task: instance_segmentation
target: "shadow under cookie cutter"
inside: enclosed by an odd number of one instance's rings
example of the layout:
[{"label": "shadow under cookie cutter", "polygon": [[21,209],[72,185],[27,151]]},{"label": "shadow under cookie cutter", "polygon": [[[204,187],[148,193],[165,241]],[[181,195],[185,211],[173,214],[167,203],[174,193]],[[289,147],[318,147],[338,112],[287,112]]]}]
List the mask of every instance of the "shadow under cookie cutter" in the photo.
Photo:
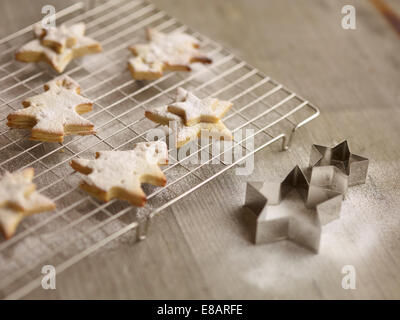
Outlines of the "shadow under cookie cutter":
[{"label": "shadow under cookie cutter", "polygon": [[[254,233],[254,244],[270,243],[286,239],[291,240],[317,253],[319,249],[320,239],[322,226],[340,217],[341,208],[343,197],[342,193],[323,186],[311,185],[303,171],[297,165],[290,172],[281,182],[247,182],[245,202],[244,206],[249,214]],[[276,216],[270,217],[267,209],[274,205],[278,205],[292,190],[296,190],[300,195],[303,200],[305,208],[311,209],[314,213],[298,213],[294,212],[290,215]]]}]

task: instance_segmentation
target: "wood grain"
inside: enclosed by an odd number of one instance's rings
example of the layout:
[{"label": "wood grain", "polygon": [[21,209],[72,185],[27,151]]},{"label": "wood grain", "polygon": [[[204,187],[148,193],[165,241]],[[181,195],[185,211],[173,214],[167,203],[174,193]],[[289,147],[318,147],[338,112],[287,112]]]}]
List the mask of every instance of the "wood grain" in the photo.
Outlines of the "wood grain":
[{"label": "wood grain", "polygon": [[[53,291],[35,290],[26,298],[144,298],[183,298],[308,299],[355,298],[368,299],[400,298],[400,242],[399,231],[400,185],[399,181],[400,163],[400,92],[400,39],[384,18],[369,1],[357,0],[336,1],[320,0],[306,1],[276,0],[232,0],[228,1],[154,0],[156,4],[178,19],[222,44],[270,76],[285,84],[320,107],[322,114],[320,118],[299,132],[290,151],[280,153],[277,147],[268,148],[257,154],[255,171],[251,177],[238,177],[231,171],[174,205],[154,220],[147,240],[133,246],[134,236],[115,241],[113,246],[99,251],[66,271],[57,277],[57,289]],[[348,139],[353,151],[372,159],[366,185],[351,188],[343,205],[342,218],[324,228],[319,255],[314,255],[290,242],[282,242],[271,245],[254,246],[250,241],[241,209],[246,181],[255,178],[267,178],[281,176],[297,163],[306,165],[311,143],[330,145]],[[41,6],[49,1],[14,0],[0,2],[0,32],[3,37],[39,19]],[[346,4],[353,4],[357,11],[357,30],[343,30],[341,26],[341,7]],[[342,267],[349,264],[355,266],[357,273],[357,290],[345,290],[341,288]],[[55,1],[57,9],[69,5],[69,1]]]}]

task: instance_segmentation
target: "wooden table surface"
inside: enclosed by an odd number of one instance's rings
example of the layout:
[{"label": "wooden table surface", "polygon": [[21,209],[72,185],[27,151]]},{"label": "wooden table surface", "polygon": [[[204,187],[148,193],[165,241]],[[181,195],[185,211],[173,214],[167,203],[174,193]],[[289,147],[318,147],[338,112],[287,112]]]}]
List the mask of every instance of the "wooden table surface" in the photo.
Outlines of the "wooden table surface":
[{"label": "wooden table surface", "polygon": [[[310,1],[292,0],[154,0],[155,4],[196,30],[223,44],[236,54],[320,107],[321,116],[298,133],[289,152],[280,152],[274,146],[257,153],[254,173],[249,177],[241,177],[229,172],[172,206],[154,220],[147,240],[134,245],[134,241],[115,241],[112,248],[100,250],[57,276],[57,290],[36,289],[26,298],[134,298],[173,298],[250,299],[303,298],[307,299],[400,298],[400,147],[400,35],[374,4],[381,1],[353,0],[314,0]],[[252,244],[243,221],[242,206],[246,180],[281,176],[297,163],[306,165],[312,143],[332,145],[345,139],[349,141],[353,152],[371,158],[367,184],[351,188],[343,204],[342,218],[324,227],[319,255],[315,255],[288,241],[258,246]],[[40,19],[40,8],[49,1],[12,0],[0,2],[0,37],[5,36]],[[341,26],[341,7],[346,4],[354,4],[357,14],[357,30],[344,30]],[[341,286],[344,265],[354,265],[357,275],[356,290],[344,290]],[[400,13],[400,3],[396,0],[385,0],[393,9]],[[58,10],[68,5],[72,1],[52,1]]]}]

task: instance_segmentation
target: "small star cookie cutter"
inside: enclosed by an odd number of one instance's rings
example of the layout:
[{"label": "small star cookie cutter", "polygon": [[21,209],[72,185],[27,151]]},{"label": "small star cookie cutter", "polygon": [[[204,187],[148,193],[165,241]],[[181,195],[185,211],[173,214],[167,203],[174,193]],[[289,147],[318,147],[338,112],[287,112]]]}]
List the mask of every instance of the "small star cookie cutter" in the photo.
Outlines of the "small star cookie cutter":
[{"label": "small star cookie cutter", "polygon": [[[331,148],[329,147],[313,144],[312,147],[310,156],[309,167],[314,170],[319,167],[330,166],[334,166],[340,169],[348,176],[348,187],[355,186],[355,185],[364,184],[366,180],[369,162],[367,158],[351,153],[347,140],[344,141]],[[347,189],[344,192],[345,195]]]},{"label": "small star cookie cutter", "polygon": [[[270,243],[286,239],[291,240],[317,253],[319,249],[320,239],[322,226],[340,217],[341,206],[343,198],[343,194],[326,186],[317,184],[311,185],[308,180],[306,175],[300,167],[296,165],[281,182],[247,182],[245,202],[244,206],[250,218],[254,233],[254,240],[255,244]],[[297,204],[294,211],[293,207],[282,211],[270,209],[282,202],[294,190],[298,192],[302,201],[301,207]]]}]

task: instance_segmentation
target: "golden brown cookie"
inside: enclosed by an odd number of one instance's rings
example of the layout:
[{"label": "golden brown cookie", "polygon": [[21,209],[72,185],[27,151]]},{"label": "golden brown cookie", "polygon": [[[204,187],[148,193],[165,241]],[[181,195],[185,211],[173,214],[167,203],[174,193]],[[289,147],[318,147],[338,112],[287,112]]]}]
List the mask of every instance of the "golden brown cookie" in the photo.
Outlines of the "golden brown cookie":
[{"label": "golden brown cookie", "polygon": [[27,128],[32,130],[31,140],[36,140],[50,142],[63,142],[64,136],[72,134],[84,135],[95,134],[94,125],[89,121],[79,115],[92,110],[93,103],[88,99],[80,95],[80,87],[74,80],[66,76],[61,76],[44,85],[45,92],[21,102],[25,108],[15,111],[8,115],[7,120],[7,125],[12,128],[18,128],[22,129]]},{"label": "golden brown cookie", "polygon": [[145,110],[145,116],[152,121],[168,127],[167,134],[174,134],[176,138],[176,148],[179,148],[203,135],[210,137],[216,140],[223,140],[228,141],[232,140],[232,133],[224,124],[221,120],[215,123],[206,123],[202,122],[192,126],[186,126],[181,118],[167,110],[167,106],[163,106],[152,110]]},{"label": "golden brown cookie", "polygon": [[192,126],[201,122],[217,123],[233,105],[230,101],[220,101],[214,98],[210,98],[200,99],[190,92],[182,88],[177,88],[177,97],[176,101],[168,106],[167,110],[183,118],[186,126]]},{"label": "golden brown cookie", "polygon": [[190,64],[195,62],[208,63],[212,63],[211,59],[207,57],[198,50],[199,46],[197,39],[189,35],[182,33],[177,33],[165,34],[153,29],[147,29],[147,37],[150,43],[144,44],[138,44],[129,48],[135,57],[129,60],[128,66],[133,78],[137,80],[151,80],[159,78],[163,75],[163,70],[180,71],[191,71]]},{"label": "golden brown cookie", "polygon": [[34,33],[37,39],[32,40],[20,48],[15,55],[16,60],[23,62],[35,62],[44,61],[51,65],[57,72],[62,73],[71,60],[89,54],[97,53],[102,51],[100,43],[88,37],[84,36],[85,26],[82,22],[68,27],[64,25],[57,28],[44,29],[39,25],[34,26]]},{"label": "golden brown cookie", "polygon": [[8,239],[13,236],[21,220],[27,216],[34,214],[52,210],[55,208],[55,204],[49,199],[36,191],[36,185],[32,181],[34,174],[34,168],[28,168],[23,170],[12,173],[6,172],[4,175],[0,176],[0,228],[6,239]]},{"label": "golden brown cookie", "polygon": [[136,144],[133,149],[128,151],[107,151],[97,152],[95,160],[77,159],[72,160],[70,164],[73,169],[86,175],[81,184],[81,188],[93,196],[105,202],[115,198],[125,200],[136,206],[144,206],[146,202],[146,195],[141,187],[141,183],[148,183],[158,186],[164,186],[166,183],[166,177],[158,166],[168,164],[168,150],[166,144],[160,141],[154,142],[144,142]]},{"label": "golden brown cookie", "polygon": [[41,25],[41,23],[34,25],[34,33],[38,39],[40,39],[43,46],[51,48],[58,53],[62,53],[65,48],[71,48],[77,43],[78,39],[84,35],[86,28],[85,24],[81,22],[67,27],[64,23],[59,27],[51,27],[45,30]]},{"label": "golden brown cookie", "polygon": [[[199,99],[190,92],[182,88],[177,89],[176,101],[172,104],[145,111],[145,116],[152,121],[168,127],[166,131],[170,134],[174,134],[176,138],[176,147],[179,148],[187,143],[196,139],[202,134],[217,140],[232,140],[232,133],[220,119],[232,107],[232,103],[228,101],[222,101],[217,99],[209,98],[202,100]],[[177,114],[170,112],[170,106],[176,106],[177,109],[182,102],[183,106],[188,105],[185,110],[190,110],[189,115],[195,114],[195,118],[191,117],[188,126],[184,116],[187,113],[181,112],[176,112]],[[214,122],[201,122],[205,117],[210,118],[204,109],[203,105],[210,105],[212,110],[212,114]],[[194,112],[199,109],[201,113]]]}]

